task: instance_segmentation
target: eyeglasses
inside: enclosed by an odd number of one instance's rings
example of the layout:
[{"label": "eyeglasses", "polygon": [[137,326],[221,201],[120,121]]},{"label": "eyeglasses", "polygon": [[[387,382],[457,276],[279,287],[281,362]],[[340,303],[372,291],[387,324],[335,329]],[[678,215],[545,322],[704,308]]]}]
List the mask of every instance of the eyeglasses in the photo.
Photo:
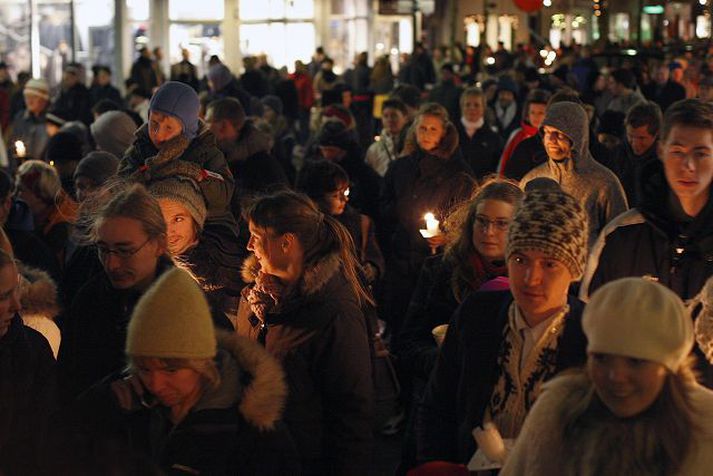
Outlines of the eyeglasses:
[{"label": "eyeglasses", "polygon": [[140,251],[152,238],[148,238],[143,244],[138,247],[134,249],[112,249],[108,247],[101,245],[96,245],[98,255],[100,260],[105,260],[111,255],[113,255],[120,259],[125,260],[130,258]]},{"label": "eyeglasses", "polygon": [[482,215],[476,215],[475,222],[480,229],[484,231],[487,230],[490,225],[494,226],[496,230],[501,231],[507,231],[510,224],[510,220],[501,219],[497,219],[491,220],[487,217]]}]

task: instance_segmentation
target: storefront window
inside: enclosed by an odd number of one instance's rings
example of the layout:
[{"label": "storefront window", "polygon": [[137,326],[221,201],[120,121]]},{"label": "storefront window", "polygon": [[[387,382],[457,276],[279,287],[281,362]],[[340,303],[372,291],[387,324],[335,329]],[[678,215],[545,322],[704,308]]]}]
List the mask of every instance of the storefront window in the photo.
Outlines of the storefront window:
[{"label": "storefront window", "polygon": [[252,0],[240,0],[239,8],[241,21],[240,30],[240,44],[242,55],[247,56],[266,54],[270,63],[275,67],[279,68],[286,65],[292,71],[294,61],[298,59],[308,63],[315,48],[314,5],[314,0],[264,0],[259,2]]},{"label": "storefront window", "polygon": [[8,64],[8,68],[12,77],[15,78],[20,71],[30,71],[31,64],[30,43],[30,16],[29,3],[24,0],[20,1],[3,1],[0,5],[0,16],[3,26],[0,30],[0,51],[2,54],[0,58]]}]

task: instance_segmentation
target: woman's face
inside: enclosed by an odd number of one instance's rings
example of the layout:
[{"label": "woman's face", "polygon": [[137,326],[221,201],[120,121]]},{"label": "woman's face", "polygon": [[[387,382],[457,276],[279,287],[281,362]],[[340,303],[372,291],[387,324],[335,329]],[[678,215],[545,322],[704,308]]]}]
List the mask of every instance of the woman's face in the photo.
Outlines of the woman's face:
[{"label": "woman's face", "polygon": [[349,199],[349,189],[348,184],[344,184],[335,191],[324,195],[324,212],[330,215],[335,216],[341,215],[343,213]]},{"label": "woman's face", "polygon": [[507,235],[507,231],[513,214],[513,206],[506,202],[499,200],[487,199],[480,202],[476,208],[476,215],[473,222],[472,235],[472,241],[474,247],[482,257],[489,261],[493,261],[504,260]]},{"label": "woman's face", "polygon": [[253,253],[260,264],[262,272],[280,277],[284,276],[289,266],[288,256],[283,246],[282,240],[282,236],[278,235],[272,228],[264,228],[256,226],[251,220],[249,224],[250,238],[248,242],[247,249]]},{"label": "woman's face", "polygon": [[445,134],[445,128],[443,123],[440,118],[429,115],[423,115],[420,119],[416,131],[416,136],[417,142],[421,149],[427,151],[431,151],[437,148],[441,140]]},{"label": "woman's face", "polygon": [[156,397],[161,404],[167,407],[181,406],[196,399],[202,391],[201,375],[192,368],[178,368],[170,367],[162,359],[147,359],[138,365],[138,375],[142,383],[151,394]]},{"label": "woman's face", "polygon": [[183,205],[176,201],[162,198],[158,200],[165,221],[167,226],[167,242],[168,250],[171,255],[179,255],[185,252],[198,241],[197,227],[189,211]]},{"label": "woman's face", "polygon": [[383,128],[388,132],[393,135],[399,134],[405,125],[407,120],[405,115],[398,109],[394,108],[385,108],[382,112],[382,120]]},{"label": "woman's face", "polygon": [[477,122],[483,117],[484,113],[484,98],[481,96],[472,95],[468,95],[463,99],[462,104],[462,114],[465,119],[470,122]]},{"label": "woman's face", "polygon": [[650,407],[658,397],[662,390],[667,373],[664,366],[656,362],[612,354],[598,353],[589,353],[587,368],[598,396],[607,408],[615,415],[620,418],[626,418],[636,416]]}]

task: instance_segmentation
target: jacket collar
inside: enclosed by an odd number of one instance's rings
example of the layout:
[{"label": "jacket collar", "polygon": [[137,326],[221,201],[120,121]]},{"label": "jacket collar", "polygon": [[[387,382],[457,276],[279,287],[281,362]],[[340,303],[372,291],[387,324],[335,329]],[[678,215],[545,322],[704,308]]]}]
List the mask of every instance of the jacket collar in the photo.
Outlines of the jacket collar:
[{"label": "jacket collar", "polygon": [[[317,260],[314,264],[307,267],[300,278],[299,289],[301,294],[306,297],[314,295],[324,289],[329,281],[338,274],[341,268],[341,262],[338,254],[333,253]],[[253,253],[243,262],[242,273],[244,281],[250,283],[254,282],[260,270],[260,266]]]}]

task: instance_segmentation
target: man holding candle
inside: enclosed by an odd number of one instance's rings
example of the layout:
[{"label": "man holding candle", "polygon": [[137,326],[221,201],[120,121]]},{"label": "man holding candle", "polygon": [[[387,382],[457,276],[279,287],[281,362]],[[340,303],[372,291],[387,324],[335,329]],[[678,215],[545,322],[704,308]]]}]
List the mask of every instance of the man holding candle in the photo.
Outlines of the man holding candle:
[{"label": "man holding candle", "polygon": [[452,318],[417,416],[418,462],[445,461],[466,464],[476,451],[476,443],[471,433],[474,428],[493,423],[503,438],[516,438],[526,415],[538,395],[542,384],[561,370],[584,363],[586,342],[581,327],[582,302],[567,293],[570,283],[582,276],[587,250],[587,217],[578,200],[560,190],[536,190],[527,193],[509,228],[506,258],[511,291],[474,292],[465,299]]},{"label": "man holding candle", "polygon": [[30,79],[25,86],[23,92],[26,109],[18,113],[12,123],[8,144],[10,157],[19,161],[30,159],[42,159],[48,139],[45,123],[45,116],[49,103],[49,85],[45,79]]}]

